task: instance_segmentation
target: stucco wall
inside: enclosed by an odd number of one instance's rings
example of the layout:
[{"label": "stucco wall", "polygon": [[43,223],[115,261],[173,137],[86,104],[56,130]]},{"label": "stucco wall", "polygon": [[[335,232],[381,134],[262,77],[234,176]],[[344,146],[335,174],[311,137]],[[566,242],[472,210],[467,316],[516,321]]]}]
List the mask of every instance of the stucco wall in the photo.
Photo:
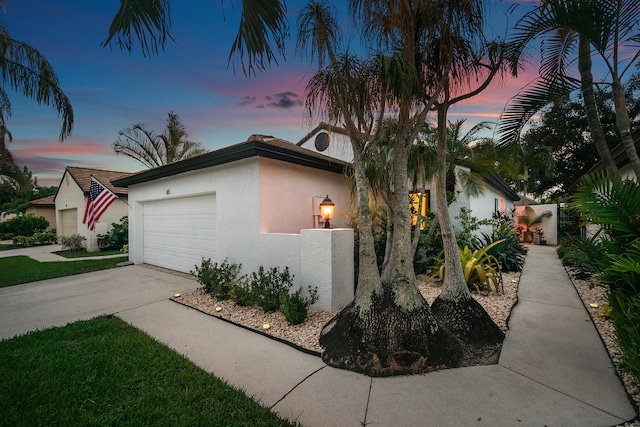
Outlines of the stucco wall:
[{"label": "stucco wall", "polygon": [[340,174],[306,167],[265,158],[259,158],[260,228],[260,233],[299,233],[301,229],[315,228],[314,216],[320,212],[313,212],[313,197],[319,197],[324,198],[327,194],[335,204],[334,217],[331,221],[332,227],[348,227],[350,210],[348,187],[345,183],[345,178]]},{"label": "stucco wall", "polygon": [[70,209],[77,209],[77,233],[86,238],[85,244],[88,252],[99,251],[96,234],[104,234],[111,230],[111,224],[115,222],[119,222],[122,217],[128,215],[128,207],[126,201],[119,199],[115,200],[107,209],[96,223],[94,231],[90,231],[86,224],[82,224],[83,217],[87,198],[81,189],[75,181],[66,171],[55,198],[57,231],[58,236],[62,236],[62,216],[60,211]]}]

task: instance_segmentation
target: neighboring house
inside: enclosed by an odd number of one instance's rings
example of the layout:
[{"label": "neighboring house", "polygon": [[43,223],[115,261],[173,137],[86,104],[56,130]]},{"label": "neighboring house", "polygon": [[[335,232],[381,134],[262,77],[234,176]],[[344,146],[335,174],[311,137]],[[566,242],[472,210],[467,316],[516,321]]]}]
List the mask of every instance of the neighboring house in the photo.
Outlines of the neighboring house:
[{"label": "neighboring house", "polygon": [[[455,218],[460,212],[461,208],[464,207],[472,211],[472,215],[479,219],[489,219],[495,211],[509,212],[515,207],[514,202],[521,199],[507,184],[500,176],[493,172],[482,173],[484,191],[480,196],[469,197],[463,192],[459,179],[457,185],[457,199],[450,206],[450,213],[455,226],[460,227]],[[327,124],[322,123],[299,141],[297,145],[306,149],[340,159],[346,162],[351,162],[353,158],[352,150],[349,138],[345,129]],[[428,194],[428,207],[431,212],[435,212],[436,208],[434,183],[430,183],[426,187]],[[456,168],[456,173],[465,172],[472,172],[469,168],[459,165]],[[490,232],[491,227],[487,226],[479,231]]]},{"label": "neighboring house", "polygon": [[[77,234],[85,236],[87,251],[93,252],[99,250],[96,235],[110,232],[111,224],[128,215],[127,188],[113,185],[112,180],[124,178],[132,174],[127,172],[109,171],[96,169],[73,167],[68,166],[64,172],[54,199],[55,203],[57,230],[57,236],[71,236]],[[83,224],[83,217],[87,204],[92,176],[118,197],[107,209],[98,220],[93,231],[89,230],[86,224]]]},{"label": "neighboring house", "polygon": [[25,209],[25,216],[44,217],[49,223],[48,231],[55,230],[56,228],[56,212],[54,199],[55,195],[52,195],[30,201],[26,203],[19,205],[19,209]]},{"label": "neighboring house", "polygon": [[[220,263],[225,262],[242,264],[242,273],[249,274],[261,267],[287,267],[294,276],[296,285],[319,287],[320,301],[313,306],[328,311],[334,311],[350,302],[353,296],[353,230],[339,227],[348,227],[351,210],[349,188],[343,177],[344,162],[300,148],[290,142],[262,135],[252,135],[247,141],[188,159],[141,172],[112,182],[116,185],[128,189],[129,211],[129,259],[137,264],[145,263],[189,273],[205,259]],[[335,214],[331,222],[334,230],[320,230],[319,204],[327,194],[335,204]]]}]

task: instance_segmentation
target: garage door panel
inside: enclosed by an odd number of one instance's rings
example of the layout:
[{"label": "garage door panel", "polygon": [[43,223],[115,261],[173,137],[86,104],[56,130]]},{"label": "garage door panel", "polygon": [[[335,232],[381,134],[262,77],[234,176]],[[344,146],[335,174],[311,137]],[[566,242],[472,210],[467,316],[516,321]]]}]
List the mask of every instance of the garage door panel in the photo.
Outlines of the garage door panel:
[{"label": "garage door panel", "polygon": [[62,231],[62,235],[67,237],[75,235],[78,231],[77,229],[78,225],[77,208],[67,209],[60,211],[61,215]]},{"label": "garage door panel", "polygon": [[216,228],[216,200],[214,195],[206,195],[150,202],[145,203],[144,212],[144,262],[184,272],[192,271],[195,265],[200,265],[202,258],[209,258],[216,260],[217,237]]}]

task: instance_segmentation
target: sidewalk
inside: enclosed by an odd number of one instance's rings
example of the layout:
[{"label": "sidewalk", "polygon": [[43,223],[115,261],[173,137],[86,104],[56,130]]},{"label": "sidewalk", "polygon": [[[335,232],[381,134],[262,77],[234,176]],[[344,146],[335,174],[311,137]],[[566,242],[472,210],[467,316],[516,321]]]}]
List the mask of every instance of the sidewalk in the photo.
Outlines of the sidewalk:
[{"label": "sidewalk", "polygon": [[0,340],[38,328],[56,326],[105,313],[113,313],[188,357],[201,367],[241,389],[281,415],[307,426],[595,426],[612,426],[634,418],[637,414],[617,376],[600,338],[552,247],[530,246],[518,293],[519,301],[512,313],[499,364],[446,370],[415,376],[373,378],[326,366],[320,358],[300,352],[286,345],[167,300],[173,293],[196,289],[195,280],[140,266],[133,266],[0,289]]},{"label": "sidewalk", "polygon": [[[53,245],[49,245],[29,247],[0,251],[0,258],[5,257],[19,256],[24,255],[41,262],[68,261],[88,260],[97,259],[103,259],[121,257],[127,254],[120,254],[101,256],[92,256],[77,258],[68,258],[52,253],[62,250],[62,245],[55,244]],[[13,241],[0,241],[3,244],[11,244]]]}]

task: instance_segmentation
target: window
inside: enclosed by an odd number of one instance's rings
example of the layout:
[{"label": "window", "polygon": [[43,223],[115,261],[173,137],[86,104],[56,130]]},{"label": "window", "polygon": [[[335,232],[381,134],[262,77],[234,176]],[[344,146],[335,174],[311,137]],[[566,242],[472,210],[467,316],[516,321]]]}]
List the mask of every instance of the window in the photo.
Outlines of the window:
[{"label": "window", "polygon": [[315,148],[320,152],[324,151],[328,148],[330,141],[329,134],[326,132],[321,132],[316,136],[315,141]]},{"label": "window", "polygon": [[420,228],[422,230],[426,228],[427,215],[429,211],[430,193],[429,191],[424,192],[426,193],[414,192],[410,193],[410,203],[411,225],[415,226],[417,222],[420,197],[422,198],[422,222]]}]

